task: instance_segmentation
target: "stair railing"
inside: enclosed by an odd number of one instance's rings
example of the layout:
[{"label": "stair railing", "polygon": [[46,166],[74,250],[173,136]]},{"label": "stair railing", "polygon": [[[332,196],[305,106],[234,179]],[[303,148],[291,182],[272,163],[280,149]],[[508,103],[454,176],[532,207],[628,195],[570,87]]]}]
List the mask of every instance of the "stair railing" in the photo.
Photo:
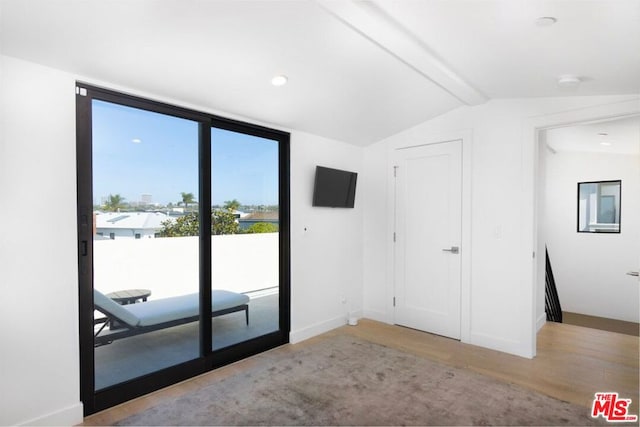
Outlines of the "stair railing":
[{"label": "stair railing", "polygon": [[545,246],[546,266],[545,302],[546,320],[555,322],[562,323],[562,311],[559,299],[548,252]]}]

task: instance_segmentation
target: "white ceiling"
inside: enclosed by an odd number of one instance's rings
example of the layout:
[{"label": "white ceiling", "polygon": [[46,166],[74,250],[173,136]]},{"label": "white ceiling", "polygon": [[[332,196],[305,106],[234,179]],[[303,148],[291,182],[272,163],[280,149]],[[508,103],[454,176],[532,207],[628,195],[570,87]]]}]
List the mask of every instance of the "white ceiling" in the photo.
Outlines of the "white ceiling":
[{"label": "white ceiling", "polygon": [[[360,145],[370,144],[462,105],[477,105],[491,98],[583,95],[640,94],[640,0],[374,0],[299,0],[293,1],[239,0],[0,0],[0,52],[57,68],[88,78],[264,122],[330,137]],[[557,76],[572,73],[584,79],[580,87],[572,90],[556,87]],[[277,88],[270,85],[270,78],[281,72],[289,77],[288,85]],[[535,20],[542,16],[555,16],[558,23],[549,27],[536,27]]]},{"label": "white ceiling", "polygon": [[588,152],[627,154],[636,155],[640,154],[640,116],[636,115],[623,118],[560,128],[546,130],[546,143],[553,151]]}]

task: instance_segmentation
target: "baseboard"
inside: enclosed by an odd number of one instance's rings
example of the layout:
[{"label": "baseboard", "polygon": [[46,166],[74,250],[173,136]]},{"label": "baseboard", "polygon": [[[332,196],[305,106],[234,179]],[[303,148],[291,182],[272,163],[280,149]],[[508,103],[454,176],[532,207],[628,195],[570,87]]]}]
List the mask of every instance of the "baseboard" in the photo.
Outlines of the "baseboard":
[{"label": "baseboard", "polygon": [[546,321],[546,314],[544,311],[538,318],[536,322],[536,331],[539,332],[541,328],[545,325]]},{"label": "baseboard", "polygon": [[78,403],[42,416],[33,419],[19,424],[22,426],[70,426],[77,425],[83,422],[83,406],[82,402],[78,402]]},{"label": "baseboard", "polygon": [[347,317],[346,316],[341,316],[325,321],[294,331],[290,331],[290,343],[294,344],[305,340],[337,328],[347,324]]},{"label": "baseboard", "polygon": [[636,322],[632,322],[616,319],[607,318],[571,312],[563,312],[563,323],[578,326],[585,327],[634,336],[640,336],[640,325]]}]

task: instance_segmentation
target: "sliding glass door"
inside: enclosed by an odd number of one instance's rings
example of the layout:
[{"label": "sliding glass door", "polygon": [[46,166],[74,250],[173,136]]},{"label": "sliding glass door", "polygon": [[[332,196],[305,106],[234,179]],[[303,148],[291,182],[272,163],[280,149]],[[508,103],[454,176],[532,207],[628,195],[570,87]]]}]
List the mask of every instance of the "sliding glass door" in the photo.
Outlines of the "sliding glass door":
[{"label": "sliding glass door", "polygon": [[211,134],[212,196],[212,291],[214,308],[229,308],[236,293],[250,297],[249,312],[244,316],[224,316],[214,319],[212,349],[222,348],[279,330],[279,250],[279,184],[278,163],[279,141],[219,128],[212,128]]},{"label": "sliding glass door", "polygon": [[77,112],[79,276],[82,398],[87,414],[263,350],[288,342],[289,318],[288,134],[78,83]]},{"label": "sliding glass door", "polygon": [[[198,193],[198,122],[99,100],[92,100],[93,220],[95,224],[93,239],[93,279],[95,315],[95,391],[199,357],[199,324],[196,322],[132,336],[139,323],[151,316],[167,316],[168,309],[154,308],[150,314],[139,310],[144,306],[172,298],[179,297],[188,302],[193,316],[199,315],[199,252],[197,227],[193,236],[185,237],[166,236],[166,230],[186,217],[198,216],[199,205],[194,195]],[[138,311],[131,312],[136,321],[117,319],[119,310],[116,304]]]}]

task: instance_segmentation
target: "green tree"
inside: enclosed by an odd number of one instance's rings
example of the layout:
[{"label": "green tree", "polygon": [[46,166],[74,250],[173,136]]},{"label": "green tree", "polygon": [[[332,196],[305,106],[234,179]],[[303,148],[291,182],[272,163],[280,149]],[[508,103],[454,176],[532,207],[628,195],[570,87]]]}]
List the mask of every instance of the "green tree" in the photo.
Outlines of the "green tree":
[{"label": "green tree", "polygon": [[235,199],[232,199],[234,200],[224,202],[224,208],[230,211],[234,211],[238,210],[241,205],[240,202]]},{"label": "green tree", "polygon": [[124,207],[124,200],[126,199],[119,194],[109,194],[106,200],[103,205],[104,210],[109,211],[117,212]]},{"label": "green tree", "polygon": [[236,217],[232,210],[217,210],[212,212],[212,235],[237,234],[239,231],[239,225],[236,221]]},{"label": "green tree", "polygon": [[[199,220],[197,212],[192,212],[179,217],[174,220],[167,220],[162,223],[163,228],[159,232],[160,237],[199,236]],[[211,215],[212,227],[212,235],[237,234],[239,230],[239,226],[235,219],[235,215],[231,212],[227,211],[213,211]]]},{"label": "green tree", "polygon": [[276,224],[264,222],[257,222],[248,227],[244,232],[248,234],[261,233],[271,233],[278,232],[280,228]]},{"label": "green tree", "polygon": [[195,202],[195,198],[193,194],[193,193],[180,192],[181,196],[183,205],[184,205],[185,211],[187,210],[189,203],[193,203]]},{"label": "green tree", "polygon": [[193,236],[199,235],[199,225],[198,214],[194,212],[177,218],[174,220],[168,220],[161,223],[163,227],[160,233],[160,237],[170,237]]}]

